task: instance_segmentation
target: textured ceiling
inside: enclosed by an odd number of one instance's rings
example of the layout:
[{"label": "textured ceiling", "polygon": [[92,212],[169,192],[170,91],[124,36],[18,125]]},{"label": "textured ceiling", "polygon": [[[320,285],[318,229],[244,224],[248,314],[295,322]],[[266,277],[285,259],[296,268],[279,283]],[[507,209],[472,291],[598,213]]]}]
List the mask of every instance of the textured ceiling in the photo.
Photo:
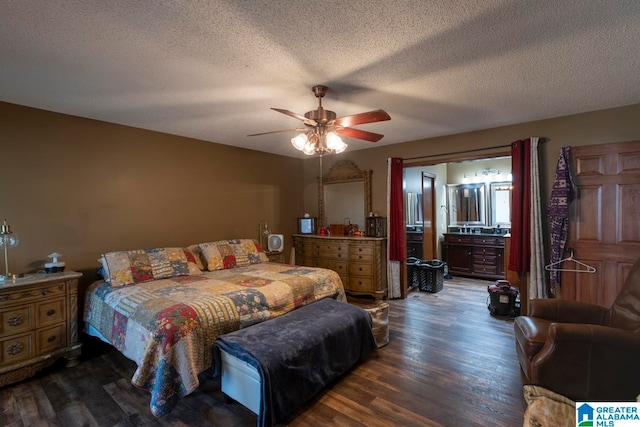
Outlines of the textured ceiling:
[{"label": "textured ceiling", "polygon": [[625,105],[640,103],[640,0],[485,1],[289,0],[132,1],[128,0],[4,0],[0,2],[0,100],[53,111],[295,157],[305,157],[288,143],[295,133],[250,137],[246,134],[298,127],[301,122],[269,109],[274,106],[301,114],[318,106],[310,87],[320,83],[331,88],[322,105],[342,116],[382,108],[391,115],[391,121],[358,126],[362,129],[386,135],[376,144],[347,138],[348,151]]}]

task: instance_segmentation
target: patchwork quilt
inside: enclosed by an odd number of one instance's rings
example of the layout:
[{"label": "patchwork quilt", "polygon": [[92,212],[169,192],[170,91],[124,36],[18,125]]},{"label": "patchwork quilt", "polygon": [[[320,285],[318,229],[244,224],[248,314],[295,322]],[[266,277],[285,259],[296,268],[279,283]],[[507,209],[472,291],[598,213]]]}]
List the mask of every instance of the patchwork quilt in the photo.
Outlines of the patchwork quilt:
[{"label": "patchwork quilt", "polygon": [[343,286],[338,274],[331,270],[274,263],[262,263],[243,267],[205,272],[201,275],[179,276],[114,288],[104,281],[95,282],[88,288],[84,316],[86,332],[109,343],[138,365],[131,382],[135,386],[148,390],[151,394],[150,409],[158,417],[168,414],[182,397],[194,391],[199,385],[198,374],[211,367],[213,360],[213,345],[217,336],[277,317],[294,309],[324,298],[346,301]]}]

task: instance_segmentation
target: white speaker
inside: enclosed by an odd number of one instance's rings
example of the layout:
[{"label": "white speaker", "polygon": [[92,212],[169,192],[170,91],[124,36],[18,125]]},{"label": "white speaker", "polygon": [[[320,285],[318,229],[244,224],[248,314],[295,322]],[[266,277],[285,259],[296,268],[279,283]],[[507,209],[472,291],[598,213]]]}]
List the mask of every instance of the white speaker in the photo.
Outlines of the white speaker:
[{"label": "white speaker", "polygon": [[269,234],[268,237],[267,245],[268,251],[283,251],[284,247],[284,235],[280,234]]}]

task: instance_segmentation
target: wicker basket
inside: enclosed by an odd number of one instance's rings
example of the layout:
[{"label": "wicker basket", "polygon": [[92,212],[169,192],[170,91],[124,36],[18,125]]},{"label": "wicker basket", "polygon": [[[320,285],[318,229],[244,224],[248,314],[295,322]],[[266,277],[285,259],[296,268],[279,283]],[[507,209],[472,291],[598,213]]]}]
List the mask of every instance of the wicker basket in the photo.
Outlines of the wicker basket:
[{"label": "wicker basket", "polygon": [[417,265],[418,277],[418,285],[420,291],[436,293],[443,289],[444,273],[444,267],[445,263],[439,260],[432,260],[430,261],[423,261]]}]

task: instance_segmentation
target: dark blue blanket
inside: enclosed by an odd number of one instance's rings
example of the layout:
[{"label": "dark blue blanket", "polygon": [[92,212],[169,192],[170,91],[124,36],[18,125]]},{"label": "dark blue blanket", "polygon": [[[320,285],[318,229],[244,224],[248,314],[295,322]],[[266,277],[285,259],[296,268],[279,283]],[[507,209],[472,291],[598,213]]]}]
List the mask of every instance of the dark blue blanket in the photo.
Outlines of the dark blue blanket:
[{"label": "dark blue blanket", "polygon": [[369,313],[354,305],[329,299],[322,299],[276,318],[218,337],[215,344],[216,364],[219,373],[220,349],[256,368],[262,379],[262,397],[258,419],[258,427],[271,426],[292,413],[329,383],[348,371],[354,364],[368,356],[376,347]]}]

